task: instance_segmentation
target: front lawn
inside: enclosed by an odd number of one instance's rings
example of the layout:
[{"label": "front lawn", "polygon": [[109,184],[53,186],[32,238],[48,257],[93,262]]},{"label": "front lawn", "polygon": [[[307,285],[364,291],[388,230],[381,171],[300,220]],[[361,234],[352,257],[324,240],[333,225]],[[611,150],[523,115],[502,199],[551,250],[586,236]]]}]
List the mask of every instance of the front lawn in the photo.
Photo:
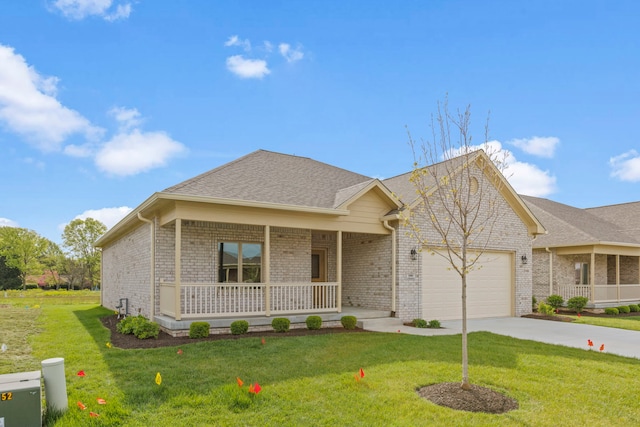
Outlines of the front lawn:
[{"label": "front lawn", "polygon": [[[183,346],[143,350],[123,350],[108,346],[110,333],[100,324],[99,317],[111,313],[99,307],[88,305],[46,305],[36,311],[22,310],[15,315],[37,316],[37,327],[43,331],[30,337],[32,360],[38,361],[52,357],[65,357],[69,409],[65,415],[49,424],[59,426],[109,425],[145,426],[158,425],[203,426],[337,426],[431,426],[435,425],[478,426],[634,425],[640,418],[636,395],[640,385],[637,360],[597,352],[548,345],[485,333],[469,334],[470,376],[473,383],[495,389],[518,400],[520,409],[501,415],[461,412],[437,406],[420,398],[414,390],[422,385],[460,380],[460,336],[423,337],[399,334],[344,334],[270,338],[263,345],[259,338],[196,343]],[[258,395],[248,395],[248,383],[259,383],[262,389]],[[366,375],[358,381],[355,377],[361,367]],[[237,376],[246,382],[241,390],[236,383]],[[84,411],[78,408],[77,401],[88,407]],[[98,418],[90,418],[89,411],[99,414]],[[159,372],[162,380],[159,386],[155,380]],[[6,366],[0,365],[0,373],[7,373]],[[82,369],[84,377],[76,375]],[[97,398],[107,401],[101,405]]]},{"label": "front lawn", "polygon": [[600,326],[640,331],[640,316],[617,317],[613,315],[609,317],[601,317],[583,316],[579,317],[571,315],[570,318],[573,318],[575,323],[579,323]]}]

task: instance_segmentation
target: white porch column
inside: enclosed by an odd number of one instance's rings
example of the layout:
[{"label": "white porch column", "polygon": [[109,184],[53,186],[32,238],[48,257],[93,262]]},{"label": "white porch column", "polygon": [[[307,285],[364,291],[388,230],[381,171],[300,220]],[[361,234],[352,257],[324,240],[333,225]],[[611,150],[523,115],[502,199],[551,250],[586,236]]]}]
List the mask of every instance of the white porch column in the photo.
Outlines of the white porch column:
[{"label": "white porch column", "polygon": [[617,253],[616,258],[616,287],[617,301],[620,302],[620,257]]},{"label": "white porch column", "polygon": [[342,298],[342,231],[337,231],[337,236],[336,249],[337,255],[336,266],[337,264],[336,278],[338,283],[337,294],[337,305],[338,313],[342,313],[342,306],[341,302]]},{"label": "white porch column", "polygon": [[590,280],[591,300],[595,305],[595,253],[593,249],[592,250],[590,260]]},{"label": "white porch column", "polygon": [[175,297],[175,320],[181,320],[181,250],[181,228],[182,222],[180,218],[175,219],[175,264],[174,268],[175,270],[174,274],[175,280]]},{"label": "white porch column", "polygon": [[270,316],[270,304],[271,300],[270,289],[270,226],[266,225],[264,228],[264,249],[263,272],[264,272],[262,281],[265,285],[265,304],[266,316]]}]

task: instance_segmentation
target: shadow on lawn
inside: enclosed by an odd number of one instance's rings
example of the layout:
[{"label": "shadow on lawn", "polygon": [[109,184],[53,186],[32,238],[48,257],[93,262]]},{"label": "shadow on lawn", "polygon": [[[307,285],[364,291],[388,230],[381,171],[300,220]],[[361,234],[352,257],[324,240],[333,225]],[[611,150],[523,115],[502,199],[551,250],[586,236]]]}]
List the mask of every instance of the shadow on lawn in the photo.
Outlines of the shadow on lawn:
[{"label": "shadow on lawn", "polygon": [[[262,385],[327,375],[344,375],[346,381],[360,368],[366,370],[392,364],[424,361],[433,364],[451,364],[451,376],[447,381],[457,381],[460,376],[461,335],[429,337],[390,333],[336,334],[301,337],[293,336],[269,337],[263,345],[260,337],[194,343],[176,347],[128,350],[107,347],[105,343],[110,341],[109,332],[100,322],[100,317],[111,314],[109,310],[98,307],[73,312],[95,340],[112,374],[131,405],[158,405],[175,396],[184,395],[206,395],[225,385],[234,383],[237,376],[248,382],[259,381]],[[601,357],[598,353],[560,347],[481,332],[469,333],[469,366],[487,366],[506,369],[516,369],[521,355],[549,355],[578,360]],[[162,387],[153,383],[157,372],[162,374]],[[617,362],[638,363],[619,356]]]}]

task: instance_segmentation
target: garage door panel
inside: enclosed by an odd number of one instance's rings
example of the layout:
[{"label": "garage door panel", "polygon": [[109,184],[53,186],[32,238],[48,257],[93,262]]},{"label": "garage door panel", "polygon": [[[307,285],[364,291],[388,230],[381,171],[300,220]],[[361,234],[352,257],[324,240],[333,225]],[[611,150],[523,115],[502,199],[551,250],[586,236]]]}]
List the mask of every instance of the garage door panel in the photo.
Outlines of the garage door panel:
[{"label": "garage door panel", "polygon": [[[467,313],[469,318],[508,316],[512,314],[512,302],[513,298],[512,285],[512,257],[510,253],[491,252],[484,254],[474,270],[467,276]],[[461,278],[450,266],[448,260],[436,254],[432,255],[425,252],[423,259],[423,296],[422,300],[423,316],[427,319],[436,319],[443,320],[458,319],[462,318],[461,285]]]}]

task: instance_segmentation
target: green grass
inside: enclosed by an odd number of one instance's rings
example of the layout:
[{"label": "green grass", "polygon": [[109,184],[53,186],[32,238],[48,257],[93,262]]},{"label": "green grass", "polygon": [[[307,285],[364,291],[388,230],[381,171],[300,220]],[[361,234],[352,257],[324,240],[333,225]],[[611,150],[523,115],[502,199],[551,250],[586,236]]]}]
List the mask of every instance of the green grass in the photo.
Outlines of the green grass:
[{"label": "green grass", "polygon": [[78,291],[56,290],[47,290],[35,289],[33,290],[4,290],[0,291],[0,306],[10,305],[19,307],[32,308],[35,306],[50,305],[92,304],[100,304],[100,292],[87,290]]},{"label": "green grass", "polygon": [[640,331],[640,316],[616,317],[617,316],[605,317],[598,317],[582,316],[579,318],[576,316],[569,316],[574,319],[574,323],[578,323],[616,328]]},{"label": "green grass", "polygon": [[[263,346],[258,338],[196,343],[181,347],[182,354],[177,353],[178,347],[141,350],[124,350],[106,347],[110,334],[101,324],[98,318],[111,312],[93,305],[46,305],[38,310],[17,310],[15,315],[35,318],[33,326],[41,331],[30,336],[31,359],[38,361],[52,357],[65,357],[69,410],[59,418],[48,417],[49,425],[63,426],[108,425],[147,426],[151,425],[228,426],[336,426],[425,426],[440,425],[475,426],[636,425],[640,417],[637,399],[640,361],[609,354],[549,345],[484,333],[470,333],[470,376],[473,383],[493,388],[519,400],[520,409],[501,415],[468,413],[442,408],[420,398],[414,391],[422,385],[460,380],[460,336],[423,337],[399,334],[344,334],[269,338]],[[260,382],[262,393],[252,397],[235,383],[238,376],[247,383]],[[360,367],[365,370],[365,378],[357,382],[354,377]],[[89,406],[85,412],[76,407],[77,400]],[[157,372],[161,373],[162,383],[159,387],[154,381]],[[99,412],[100,418],[89,418],[88,411]],[[16,321],[14,329],[31,326]],[[106,399],[107,405],[97,405],[96,398]],[[8,373],[8,367],[0,365],[0,373]],[[86,371],[83,379],[75,374],[80,370]]]}]

